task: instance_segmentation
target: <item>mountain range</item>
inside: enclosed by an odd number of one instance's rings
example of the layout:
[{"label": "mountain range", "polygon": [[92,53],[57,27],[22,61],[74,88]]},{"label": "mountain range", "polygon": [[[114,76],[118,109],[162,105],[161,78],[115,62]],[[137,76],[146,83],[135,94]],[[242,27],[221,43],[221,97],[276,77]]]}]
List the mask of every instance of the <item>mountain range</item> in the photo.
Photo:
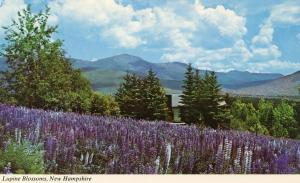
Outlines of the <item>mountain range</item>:
[{"label": "mountain range", "polygon": [[[122,81],[122,79],[126,72],[134,73],[140,76],[145,76],[150,68],[154,70],[160,79],[162,84],[168,93],[180,93],[185,71],[186,71],[187,64],[179,62],[155,63],[149,62],[139,57],[127,54],[123,54],[93,61],[89,61],[71,58],[72,63],[74,68],[80,69],[89,80],[95,90],[101,91],[107,93],[113,93]],[[223,91],[236,94],[249,95],[298,95],[296,87],[300,84],[300,71],[287,76],[277,73],[251,73],[247,71],[240,71],[235,70],[227,72],[215,72],[222,87]],[[6,67],[4,60],[0,58],[0,70],[4,70]],[[200,74],[203,76],[206,71],[200,69]]]},{"label": "mountain range", "polygon": [[248,95],[255,96],[253,95],[268,96],[299,96],[299,92],[298,89],[300,86],[300,71],[297,71],[297,72],[268,82],[257,84],[258,85],[244,87],[236,90],[228,90],[229,93],[232,93],[240,95]]}]

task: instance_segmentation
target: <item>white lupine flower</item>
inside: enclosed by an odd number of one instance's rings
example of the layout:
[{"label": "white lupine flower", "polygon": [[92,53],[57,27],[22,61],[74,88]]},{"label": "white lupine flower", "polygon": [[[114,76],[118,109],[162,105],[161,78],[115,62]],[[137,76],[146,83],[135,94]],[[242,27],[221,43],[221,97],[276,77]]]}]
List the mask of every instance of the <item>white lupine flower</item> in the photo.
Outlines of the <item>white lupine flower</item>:
[{"label": "white lupine flower", "polygon": [[250,149],[248,156],[249,156],[248,159],[249,159],[247,167],[247,172],[251,173],[251,169],[252,157],[252,153],[253,153]]},{"label": "white lupine flower", "polygon": [[244,170],[245,175],[247,172],[248,161],[249,161],[248,155],[248,151],[246,150],[244,154],[245,157]]},{"label": "white lupine flower", "polygon": [[89,161],[89,152],[87,152],[85,158],[85,163],[84,164],[85,166],[88,165]]},{"label": "white lupine flower", "polygon": [[18,128],[16,128],[15,131],[15,140],[18,141]]},{"label": "white lupine flower", "polygon": [[38,141],[40,134],[40,120],[39,120],[36,127],[35,131],[36,137],[36,141]]},{"label": "white lupine flower", "polygon": [[244,172],[246,175],[246,173],[250,173],[251,171],[252,154],[252,151],[251,150],[247,151],[249,150],[245,150],[244,156],[245,156]]},{"label": "white lupine flower", "polygon": [[237,148],[237,155],[235,160],[234,161],[234,167],[236,172],[239,173],[241,172],[241,167],[240,163],[241,157],[241,148],[239,148],[241,147]]},{"label": "white lupine flower", "polygon": [[217,157],[219,157],[222,153],[223,148],[223,144],[221,144],[223,143],[219,144],[217,152]]},{"label": "white lupine flower", "polygon": [[91,164],[93,160],[94,154],[95,153],[92,153],[89,160],[89,164]]},{"label": "white lupine flower", "polygon": [[22,143],[21,142],[21,140],[22,134],[20,129],[16,128],[15,131],[15,139],[18,144]]},{"label": "white lupine flower", "polygon": [[227,141],[229,140],[225,139],[225,146],[224,151],[225,149],[224,156],[225,161],[226,160],[230,160],[231,155],[232,141]]},{"label": "white lupine flower", "polygon": [[167,157],[166,155],[167,164],[165,173],[167,173],[170,161],[171,157],[171,145],[169,142],[166,147],[166,153]]},{"label": "white lupine flower", "polygon": [[160,162],[160,158],[159,155],[155,161],[155,174],[158,174],[159,172]]},{"label": "white lupine flower", "polygon": [[100,147],[98,143],[98,140],[96,140],[95,145],[95,146],[98,151]]},{"label": "white lupine flower", "polygon": [[83,161],[84,159],[84,157],[82,153],[81,154],[80,161]]}]

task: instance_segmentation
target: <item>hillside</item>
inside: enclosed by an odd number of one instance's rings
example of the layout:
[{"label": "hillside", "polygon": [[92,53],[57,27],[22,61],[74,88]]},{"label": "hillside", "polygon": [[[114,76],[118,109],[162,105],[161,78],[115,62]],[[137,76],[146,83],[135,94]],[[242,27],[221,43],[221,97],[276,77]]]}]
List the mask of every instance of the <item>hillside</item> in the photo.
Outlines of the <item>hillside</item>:
[{"label": "hillside", "polygon": [[[94,89],[97,90],[108,93],[114,92],[121,82],[123,77],[127,71],[131,73],[135,73],[141,76],[145,76],[147,72],[151,67],[156,72],[161,81],[161,82],[166,89],[168,93],[180,93],[182,82],[187,65],[179,62],[157,63],[152,63],[136,56],[126,54],[122,54],[90,62],[92,61],[88,61],[77,59],[71,59],[74,67],[82,70],[84,74],[91,82]],[[263,83],[269,82],[272,80],[282,77],[284,75],[273,73],[252,73],[245,71],[232,71],[228,72],[216,72],[216,74],[220,83],[224,89],[238,89]],[[6,67],[3,59],[0,59],[0,70],[4,70]],[[203,77],[205,71],[201,70],[200,72]]]},{"label": "hillside", "polygon": [[[115,90],[118,86],[122,80],[122,78],[127,72],[135,73],[143,77],[151,67],[157,74],[160,79],[162,84],[167,88],[168,92],[173,93],[179,93],[181,89],[182,83],[183,78],[184,80],[184,74],[186,70],[187,64],[182,63],[178,62],[160,63],[153,63],[143,60],[142,58],[126,54],[123,54],[115,56],[106,58],[95,61],[94,62],[72,59],[75,68],[79,68],[82,70],[92,83],[94,88],[98,90],[110,92]],[[218,79],[223,88],[234,89],[238,89],[242,87],[248,86],[252,86],[256,82],[265,82],[282,77],[283,75],[275,73],[252,73],[245,71],[232,71],[228,72],[217,72]],[[205,71],[201,70],[200,72],[203,77]]]},{"label": "hillside", "polygon": [[298,90],[299,85],[300,87],[300,71],[297,71],[297,72],[269,82],[256,85],[256,86],[245,87],[237,90],[232,90],[231,92],[236,94],[247,95],[252,95],[273,96],[295,96],[299,95]]}]

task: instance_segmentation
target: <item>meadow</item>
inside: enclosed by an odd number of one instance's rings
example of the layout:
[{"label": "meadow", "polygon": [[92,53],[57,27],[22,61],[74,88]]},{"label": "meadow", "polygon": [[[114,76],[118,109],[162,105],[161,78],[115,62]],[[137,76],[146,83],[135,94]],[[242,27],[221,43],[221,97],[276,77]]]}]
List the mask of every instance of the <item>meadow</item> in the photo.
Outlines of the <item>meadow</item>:
[{"label": "meadow", "polygon": [[16,139],[20,143],[27,140],[33,144],[42,144],[45,173],[61,173],[119,174],[233,174],[287,174],[300,172],[300,142],[295,140],[256,135],[252,133],[229,130],[202,129],[195,126],[181,126],[162,121],[151,121],[137,120],[121,117],[100,117],[70,113],[48,111],[4,105],[0,105],[0,140],[1,150],[4,151],[8,144]]}]

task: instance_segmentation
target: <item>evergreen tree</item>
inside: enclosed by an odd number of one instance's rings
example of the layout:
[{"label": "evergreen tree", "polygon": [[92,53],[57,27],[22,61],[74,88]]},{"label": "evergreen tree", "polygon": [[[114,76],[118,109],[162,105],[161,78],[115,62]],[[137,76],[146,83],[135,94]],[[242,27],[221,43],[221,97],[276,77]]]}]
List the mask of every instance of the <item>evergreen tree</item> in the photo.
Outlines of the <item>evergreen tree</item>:
[{"label": "evergreen tree", "polygon": [[125,77],[124,76],[124,81],[119,88],[115,96],[116,100],[120,106],[121,114],[127,116],[140,119],[157,120],[166,120],[167,111],[166,98],[164,89],[161,87],[159,79],[153,71],[154,70],[150,69],[147,76],[143,79],[142,79],[134,74],[127,73]]},{"label": "evergreen tree", "polygon": [[185,74],[185,80],[183,81],[184,83],[182,87],[183,89],[180,103],[182,104],[180,112],[181,119],[188,124],[190,124],[194,122],[194,118],[193,109],[195,101],[195,95],[194,78],[194,74],[193,69],[191,64],[189,64],[187,68],[187,70]]},{"label": "evergreen tree", "polygon": [[207,99],[205,108],[203,111],[205,117],[205,121],[206,125],[211,127],[216,128],[218,127],[218,116],[220,112],[219,102],[221,101],[220,94],[221,89],[220,86],[217,81],[217,76],[216,78],[215,72],[211,72],[210,74],[206,73],[204,81],[205,89],[204,89],[206,96]]},{"label": "evergreen tree", "polygon": [[[36,14],[32,13],[30,7],[18,13],[18,17],[9,27],[5,27],[5,36],[6,44],[4,49],[1,53],[1,56],[5,57],[8,66],[8,70],[1,73],[0,82],[1,87],[4,92],[0,92],[5,95],[19,105],[48,109],[59,110],[72,110],[76,108],[79,100],[81,106],[79,110],[83,112],[88,112],[89,100],[91,92],[91,88],[87,80],[83,78],[80,72],[73,70],[70,62],[65,58],[61,40],[53,40],[53,34],[57,31],[57,26],[48,26],[49,9]],[[76,106],[71,106],[76,102]]]},{"label": "evergreen tree", "polygon": [[134,74],[130,74],[128,71],[127,73],[123,78],[123,82],[118,89],[115,95],[116,101],[118,102],[120,109],[122,115],[135,118],[142,118],[144,113],[143,110],[145,110],[145,106],[143,103],[143,98],[141,90],[143,87],[143,80]]},{"label": "evergreen tree", "polygon": [[196,124],[200,125],[204,125],[204,118],[202,113],[208,99],[204,89],[204,82],[201,78],[201,76],[199,71],[198,68],[195,72],[194,79],[194,94],[195,96],[192,109],[191,109],[193,116],[193,120]]},{"label": "evergreen tree", "polygon": [[144,79],[143,96],[144,100],[143,101],[146,107],[146,109],[141,109],[145,111],[144,118],[151,120],[165,120],[166,118],[167,113],[166,96],[165,92],[160,83],[159,79],[156,75],[152,69],[150,69],[147,76]]}]

